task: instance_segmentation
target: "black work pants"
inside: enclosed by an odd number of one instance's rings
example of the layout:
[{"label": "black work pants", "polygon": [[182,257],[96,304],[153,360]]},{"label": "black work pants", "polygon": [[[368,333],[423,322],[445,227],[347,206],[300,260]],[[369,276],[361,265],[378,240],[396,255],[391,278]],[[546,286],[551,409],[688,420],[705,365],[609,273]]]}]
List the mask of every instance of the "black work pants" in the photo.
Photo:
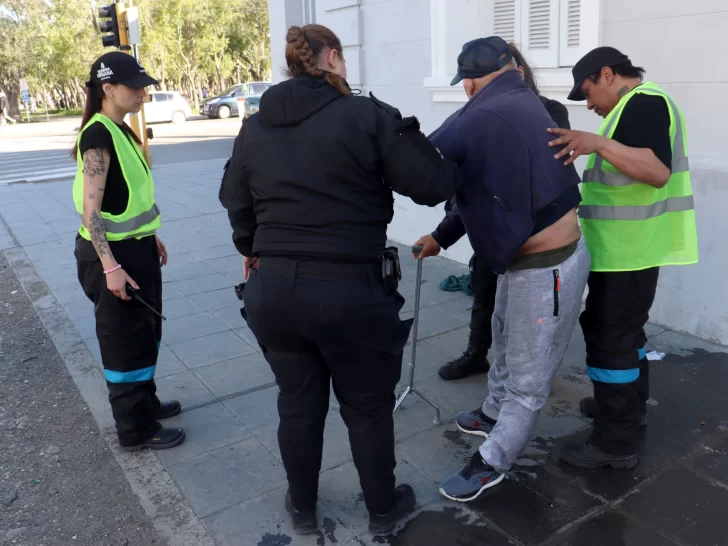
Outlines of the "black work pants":
[{"label": "black work pants", "polygon": [[659,267],[638,271],[616,272],[591,272],[588,281],[589,292],[580,321],[586,344],[588,374],[593,382],[598,411],[595,415],[591,442],[600,449],[609,453],[628,454],[636,452],[640,418],[646,411],[646,404],[649,397],[649,366],[645,355],[646,335],[644,329],[655,296],[659,273]]},{"label": "black work pants", "polygon": [[488,268],[486,264],[474,254],[470,261],[471,283],[473,294],[473,303],[471,311],[471,342],[475,343],[477,347],[487,351],[492,343],[492,317],[494,310],[498,275]]},{"label": "black work pants", "polygon": [[279,418],[278,440],[294,506],[299,510],[312,510],[316,505],[325,420],[328,412],[331,382],[340,406],[340,413],[348,429],[350,445],[368,510],[373,513],[389,512],[395,501],[395,469],[393,410],[395,401],[394,390],[400,378],[403,352],[412,321],[401,321],[398,315],[405,299],[384,292],[380,269],[377,265],[327,264],[261,257],[258,270],[253,272],[244,290],[244,314],[275,376],[279,387],[278,404]]},{"label": "black work pants", "polygon": [[[92,243],[78,236],[75,250],[79,280],[87,297],[93,302],[96,321],[96,328],[112,412],[115,420],[119,441],[122,446],[134,445],[148,440],[162,427],[155,417],[155,411],[160,405],[153,380],[161,337],[161,319],[136,300],[123,301],[108,290],[102,265]],[[139,286],[141,297],[161,313],[162,309],[162,282],[159,256],[154,236],[109,243],[116,260]]]}]

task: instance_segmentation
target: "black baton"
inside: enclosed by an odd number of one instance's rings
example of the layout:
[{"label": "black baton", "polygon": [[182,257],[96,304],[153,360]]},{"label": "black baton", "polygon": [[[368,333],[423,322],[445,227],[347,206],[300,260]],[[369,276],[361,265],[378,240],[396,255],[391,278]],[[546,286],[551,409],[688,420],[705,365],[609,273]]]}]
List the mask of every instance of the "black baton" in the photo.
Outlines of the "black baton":
[{"label": "black baton", "polygon": [[127,284],[126,287],[126,291],[132,298],[137,300],[148,308],[158,316],[164,320],[168,320],[164,316],[155,309],[145,301],[131,285]]}]

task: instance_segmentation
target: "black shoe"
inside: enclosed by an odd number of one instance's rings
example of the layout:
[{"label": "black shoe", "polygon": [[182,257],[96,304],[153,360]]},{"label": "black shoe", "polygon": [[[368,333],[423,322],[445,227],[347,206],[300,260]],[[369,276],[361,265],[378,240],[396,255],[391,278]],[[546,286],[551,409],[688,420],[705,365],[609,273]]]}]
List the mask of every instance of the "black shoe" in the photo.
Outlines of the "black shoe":
[{"label": "black shoe", "polygon": [[[580,405],[579,405],[582,415],[588,418],[594,418],[598,410],[598,406],[596,400],[592,397],[586,397],[580,401]],[[640,427],[647,427],[646,405],[645,406],[641,413],[640,418]]]},{"label": "black shoe", "polygon": [[490,370],[490,365],[487,359],[487,349],[483,350],[479,349],[473,341],[473,335],[471,332],[467,348],[463,355],[439,368],[438,373],[443,380],[455,380],[464,378],[470,375],[477,374],[486,373]]},{"label": "black shoe", "polygon": [[604,467],[611,467],[617,469],[634,469],[637,465],[639,460],[637,452],[627,455],[609,454],[599,449],[589,442],[582,444],[572,444],[562,447],[560,460],[575,467],[593,469]]},{"label": "black shoe", "polygon": [[178,415],[181,411],[181,403],[175,400],[170,401],[162,402],[161,401],[160,406],[156,411],[155,414],[155,419],[159,420],[169,418]]},{"label": "black shoe", "polygon": [[147,448],[155,450],[159,450],[168,449],[180,445],[184,440],[186,434],[184,429],[178,428],[168,428],[162,427],[154,436],[146,441],[139,444],[128,446],[121,446],[124,451],[136,451]]},{"label": "black shoe", "polygon": [[304,535],[312,534],[317,531],[318,527],[315,509],[311,511],[298,511],[293,505],[290,491],[287,491],[285,499],[285,506],[292,519],[294,530],[297,534]]},{"label": "black shoe", "polygon": [[415,494],[411,486],[407,484],[401,484],[395,488],[395,493],[397,500],[392,508],[388,513],[382,514],[369,514],[369,530],[376,536],[382,536],[390,534],[401,519],[414,510],[416,503]]}]

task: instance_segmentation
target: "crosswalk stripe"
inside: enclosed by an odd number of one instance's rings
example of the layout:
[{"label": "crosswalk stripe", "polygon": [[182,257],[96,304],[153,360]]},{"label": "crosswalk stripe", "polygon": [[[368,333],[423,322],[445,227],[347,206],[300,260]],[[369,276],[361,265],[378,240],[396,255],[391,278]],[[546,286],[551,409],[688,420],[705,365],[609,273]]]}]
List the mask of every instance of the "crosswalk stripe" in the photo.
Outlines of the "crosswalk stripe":
[{"label": "crosswalk stripe", "polygon": [[0,153],[0,185],[24,182],[39,182],[73,177],[76,172],[76,164],[64,150],[41,152],[37,154],[32,152],[10,153]]}]

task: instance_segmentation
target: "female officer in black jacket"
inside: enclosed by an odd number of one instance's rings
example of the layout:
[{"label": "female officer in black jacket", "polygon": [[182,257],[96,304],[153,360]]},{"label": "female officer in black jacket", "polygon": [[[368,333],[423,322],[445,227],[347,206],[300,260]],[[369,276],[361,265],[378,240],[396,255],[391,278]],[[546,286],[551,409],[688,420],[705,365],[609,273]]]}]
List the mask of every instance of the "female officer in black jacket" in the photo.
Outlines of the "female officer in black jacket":
[{"label": "female officer in black jacket", "polygon": [[413,489],[405,484],[395,488],[393,419],[394,389],[400,377],[403,350],[412,321],[400,321],[399,312],[405,300],[395,290],[385,291],[379,259],[385,249],[387,224],[393,219],[393,190],[420,204],[433,206],[451,197],[457,188],[457,166],[443,159],[420,131],[415,118],[402,119],[398,111],[374,98],[351,97],[340,40],[327,28],[316,24],[288,29],[286,55],[290,79],[269,89],[261,98],[260,113],[248,119],[236,141],[223,180],[219,198],[229,213],[235,245],[244,257],[244,277],[251,275],[244,292],[245,316],[279,384],[279,444],[289,483],[286,505],[298,533],[315,532],[318,481],[331,380],[348,433],[373,532],[386,535],[415,504]]}]

